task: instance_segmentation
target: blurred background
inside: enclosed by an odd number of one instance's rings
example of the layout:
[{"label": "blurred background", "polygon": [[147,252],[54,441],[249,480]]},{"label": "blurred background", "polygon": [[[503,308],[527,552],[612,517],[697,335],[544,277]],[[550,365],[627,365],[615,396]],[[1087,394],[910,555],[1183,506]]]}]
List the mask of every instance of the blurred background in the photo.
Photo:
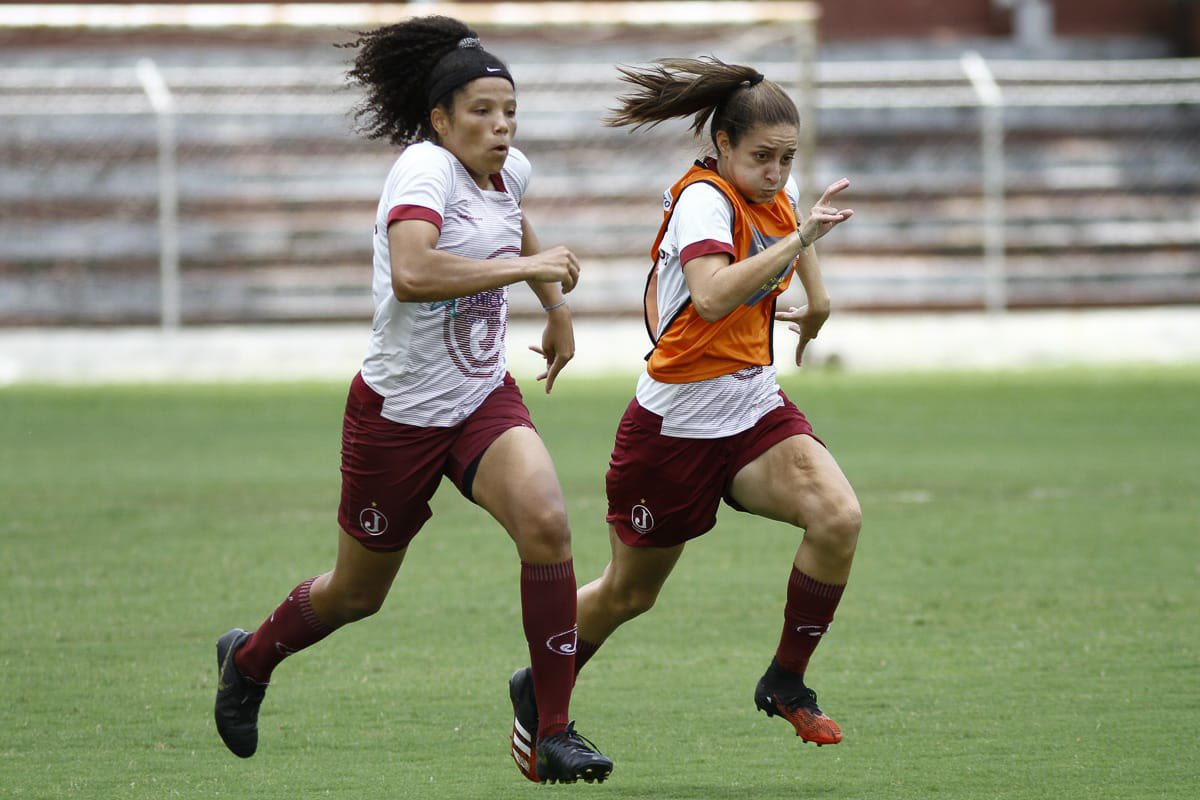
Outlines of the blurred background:
[{"label": "blurred background", "polygon": [[[1195,0],[843,0],[836,2],[325,4],[0,4],[0,381],[38,376],[30,364],[67,356],[43,349],[67,331],[98,336],[105,331],[216,330],[249,343],[259,331],[352,325],[354,353],[362,352],[370,317],[371,228],[378,194],[396,150],[355,135],[351,110],[359,95],[344,80],[354,32],[415,14],[449,13],[477,27],[489,49],[508,61],[519,86],[519,145],[534,163],[534,182],[525,205],[545,244],[567,244],[582,257],[586,277],[571,302],[583,327],[595,322],[609,347],[628,331],[627,361],[644,346],[639,299],[664,190],[703,149],[682,123],[635,134],[598,124],[620,88],[615,67],[660,57],[709,55],[754,66],[791,91],[803,113],[803,147],[795,172],[810,203],[829,182],[848,175],[855,220],[822,242],[822,260],[837,312],[866,325],[877,345],[890,326],[928,330],[931,341],[958,338],[971,325],[975,350],[1009,337],[994,326],[1094,313],[1098,332],[1142,327],[1150,344],[1166,339],[1200,359],[1200,3]],[[510,299],[518,321],[539,316],[532,294],[517,288]],[[1116,314],[1151,309],[1157,316]]]}]

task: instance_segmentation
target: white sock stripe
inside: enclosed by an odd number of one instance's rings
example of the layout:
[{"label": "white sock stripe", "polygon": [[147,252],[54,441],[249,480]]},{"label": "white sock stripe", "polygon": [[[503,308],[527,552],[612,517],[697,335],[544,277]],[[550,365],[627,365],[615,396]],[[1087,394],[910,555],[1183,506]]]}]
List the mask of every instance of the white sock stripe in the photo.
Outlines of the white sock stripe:
[{"label": "white sock stripe", "polygon": [[523,741],[521,739],[514,731],[513,740],[514,746],[530,758],[532,754],[530,746]]}]

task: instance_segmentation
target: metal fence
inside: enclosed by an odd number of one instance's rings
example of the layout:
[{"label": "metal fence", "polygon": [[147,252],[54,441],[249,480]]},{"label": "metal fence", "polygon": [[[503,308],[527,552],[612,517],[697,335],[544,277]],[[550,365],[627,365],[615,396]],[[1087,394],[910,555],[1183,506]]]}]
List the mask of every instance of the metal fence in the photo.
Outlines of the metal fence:
[{"label": "metal fence", "polygon": [[[238,48],[236,37],[224,45],[162,46],[151,33],[120,57],[78,68],[21,64],[0,71],[0,323],[161,321],[168,327],[187,321],[360,318],[370,313],[371,226],[380,187],[396,152],[353,135],[351,110],[358,97],[344,82],[347,54],[328,45],[354,37],[344,31],[305,32],[295,45],[278,46],[296,31],[274,30],[275,48]],[[589,290],[578,302],[583,312],[633,309],[624,276],[641,273],[659,209],[658,194],[689,162],[696,145],[675,125],[636,137],[602,127],[599,120],[619,89],[614,64],[646,61],[664,54],[711,54],[744,63],[761,54],[784,64],[781,80],[798,87],[812,53],[812,10],[804,3],[613,4],[588,5],[589,23],[571,3],[530,6],[528,18],[510,14],[520,4],[505,4],[506,23],[490,25],[487,6],[459,8],[484,17],[475,23],[492,49],[507,57],[520,89],[519,145],[535,161],[535,183],[525,207],[545,243],[567,243],[586,258]],[[515,309],[532,309],[532,299],[515,292]]]},{"label": "metal fence", "polygon": [[1200,301],[1200,60],[1077,61],[986,60],[973,52],[958,61],[820,64],[818,74],[822,167],[868,177],[861,216],[825,246],[840,255],[833,268],[844,303],[864,307],[1012,307],[1192,303]]},{"label": "metal fence", "polygon": [[[620,88],[614,66],[664,55],[713,55],[756,66],[795,94],[816,147],[807,194],[845,174],[853,183],[846,200],[859,215],[821,245],[834,303],[844,308],[988,308],[1200,302],[1200,64],[1195,61],[1065,62],[986,61],[974,54],[955,61],[823,62],[807,73],[811,28],[795,25],[715,31],[712,27],[560,28],[550,32],[489,31],[489,46],[508,58],[520,88],[518,145],[530,155],[536,174],[525,207],[545,244],[567,243],[584,259],[585,279],[573,303],[580,313],[638,313],[648,248],[660,219],[660,193],[702,149],[681,124],[633,134],[598,124]],[[350,110],[357,96],[343,84],[344,65],[327,54],[308,60],[299,49],[274,54],[269,63],[225,49],[164,52],[162,48],[112,63],[73,67],[22,66],[0,69],[0,323],[191,322],[368,318],[371,226],[380,187],[395,152],[352,135]],[[533,310],[532,299],[514,292],[514,311]]]}]

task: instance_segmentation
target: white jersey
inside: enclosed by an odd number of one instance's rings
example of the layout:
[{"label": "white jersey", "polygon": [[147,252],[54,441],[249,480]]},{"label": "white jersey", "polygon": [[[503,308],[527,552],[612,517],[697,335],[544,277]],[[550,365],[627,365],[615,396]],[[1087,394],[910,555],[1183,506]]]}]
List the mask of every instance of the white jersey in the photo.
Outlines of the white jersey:
[{"label": "white jersey", "polygon": [[389,223],[409,219],[423,219],[439,227],[437,249],[475,260],[519,257],[522,243],[522,212],[519,205],[532,173],[528,159],[513,147],[500,173],[492,179],[496,189],[481,190],[455,155],[430,141],[407,146],[390,171],[378,207],[375,225],[373,291],[375,307],[371,340],[362,367],[363,381],[384,398],[382,416],[395,422],[422,427],[450,427],[472,414],[502,381],[506,371],[507,286],[470,296],[433,302],[399,302],[393,292],[388,236]]},{"label": "white jersey", "polygon": [[[664,418],[661,433],[668,436],[703,439],[730,436],[751,428],[766,414],[782,405],[775,366],[750,366],[737,372],[691,383],[674,384],[659,382],[644,371],[638,382],[635,396],[640,406]],[[690,298],[683,270],[683,263],[697,257],[717,253],[735,254],[732,232],[733,210],[729,202],[719,190],[707,183],[700,182],[689,185],[681,192],[661,243],[658,258],[657,303],[661,311],[660,326],[665,327]],[[794,179],[789,178],[785,191],[794,208],[798,197],[798,189]],[[755,250],[764,249],[774,242],[759,242],[756,235]]]}]

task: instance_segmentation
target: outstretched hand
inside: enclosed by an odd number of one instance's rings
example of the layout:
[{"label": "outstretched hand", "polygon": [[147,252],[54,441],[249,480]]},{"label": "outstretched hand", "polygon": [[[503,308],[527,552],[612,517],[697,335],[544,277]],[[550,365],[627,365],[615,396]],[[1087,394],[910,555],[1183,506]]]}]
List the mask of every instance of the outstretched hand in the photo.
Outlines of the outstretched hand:
[{"label": "outstretched hand", "polygon": [[813,309],[810,304],[799,308],[791,307],[786,311],[777,311],[775,315],[776,320],[789,322],[788,329],[799,336],[795,353],[795,365],[801,366],[804,351],[808,343],[817,337],[821,328],[829,316],[830,311],[828,307],[821,309]]},{"label": "outstretched hand", "polygon": [[800,234],[805,243],[810,245],[830,231],[837,225],[849,219],[855,212],[851,209],[838,209],[835,204],[836,195],[850,186],[849,179],[843,178],[828,186],[818,202],[813,206],[808,218],[802,221],[799,227]]},{"label": "outstretched hand", "polygon": [[[798,335],[795,356],[795,364],[801,367],[804,352],[809,342],[816,338],[830,314],[829,298],[822,288],[818,290],[805,283],[805,288],[809,293],[810,303],[800,308],[791,307],[785,311],[777,311],[775,315],[776,320],[789,322],[788,329]],[[838,194],[850,186],[849,179],[843,178],[828,186],[807,217],[798,225],[798,232],[804,245],[810,245],[840,224],[854,216],[854,211],[848,208],[839,209],[835,202]]]},{"label": "outstretched hand", "polygon": [[541,346],[530,345],[529,349],[546,359],[546,370],[536,377],[536,381],[546,380],[546,394],[550,393],[557,375],[575,355],[575,347],[572,318],[567,307],[563,306],[550,312],[543,334]]}]

